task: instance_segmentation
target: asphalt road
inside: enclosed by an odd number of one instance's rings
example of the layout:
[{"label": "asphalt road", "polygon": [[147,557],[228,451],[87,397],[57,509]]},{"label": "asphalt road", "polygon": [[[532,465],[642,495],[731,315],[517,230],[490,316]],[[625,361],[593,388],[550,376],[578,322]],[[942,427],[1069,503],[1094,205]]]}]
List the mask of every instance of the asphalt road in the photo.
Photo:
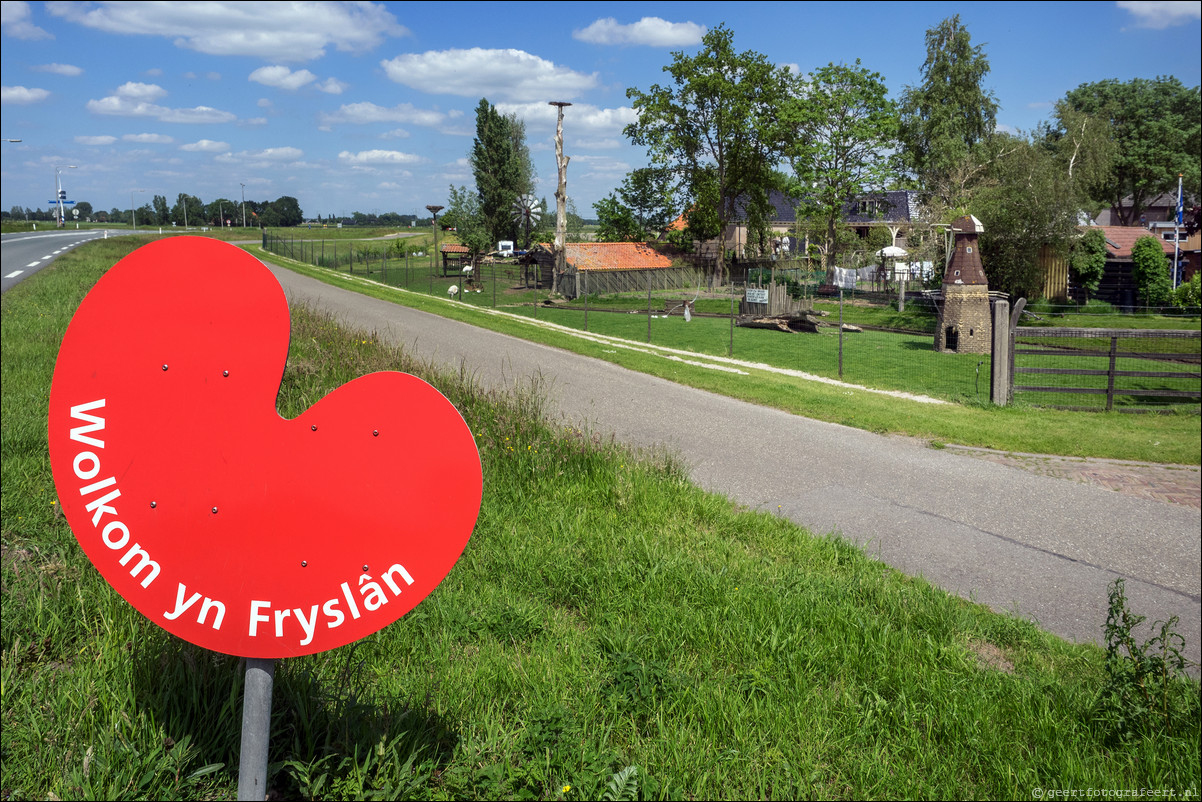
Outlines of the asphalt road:
[{"label": "asphalt road", "polygon": [[837,532],[895,568],[998,610],[1018,614],[1069,640],[1102,643],[1109,582],[1124,576],[1131,608],[1151,620],[1178,616],[1189,659],[1199,662],[1202,637],[1202,554],[1199,543],[1202,521],[1199,510],[1143,499],[931,448],[906,438],[882,436],[764,408],[676,384],[602,362],[373,299],[272,267],[289,297],[328,311],[352,327],[368,330],[423,357],[458,368],[462,364],[488,385],[510,387],[540,377],[552,409],[572,425],[583,426],[639,448],[669,447],[685,461],[696,483],[752,508],[778,512],[817,533]]},{"label": "asphalt road", "polygon": [[[995,609],[1018,614],[1069,640],[1101,642],[1109,582],[1124,576],[1131,607],[1151,621],[1178,615],[1189,659],[1202,662],[1202,514],[1196,509],[1139,498],[925,446],[907,438],[889,437],[791,415],[668,382],[604,362],[506,336],[354,293],[269,265],[291,300],[328,310],[349,326],[370,331],[420,357],[457,368],[463,365],[486,385],[508,388],[537,378],[548,398],[548,409],[569,424],[608,435],[637,448],[668,448],[681,458],[699,486],[724,494],[740,504],[786,516],[816,533],[836,532],[898,569]],[[2,241],[3,291],[77,244],[105,234],[95,230],[6,235]]]},{"label": "asphalt road", "polygon": [[106,231],[95,229],[68,229],[56,230],[51,226],[49,230],[8,234],[4,234],[0,241],[0,292],[7,292],[10,288],[49,264],[62,253],[84,242],[105,237]]}]

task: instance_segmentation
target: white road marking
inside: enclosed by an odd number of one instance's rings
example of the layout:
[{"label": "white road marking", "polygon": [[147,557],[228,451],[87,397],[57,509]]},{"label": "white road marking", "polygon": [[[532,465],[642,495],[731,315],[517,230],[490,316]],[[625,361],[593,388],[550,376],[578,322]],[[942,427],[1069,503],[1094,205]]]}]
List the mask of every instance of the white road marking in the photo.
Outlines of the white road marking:
[{"label": "white road marking", "polygon": [[27,265],[27,268],[32,268],[38,266],[38,265],[41,260],[38,260]]},{"label": "white road marking", "polygon": [[6,275],[5,278],[14,278],[20,275],[25,271],[21,270],[16,270],[11,273]]}]

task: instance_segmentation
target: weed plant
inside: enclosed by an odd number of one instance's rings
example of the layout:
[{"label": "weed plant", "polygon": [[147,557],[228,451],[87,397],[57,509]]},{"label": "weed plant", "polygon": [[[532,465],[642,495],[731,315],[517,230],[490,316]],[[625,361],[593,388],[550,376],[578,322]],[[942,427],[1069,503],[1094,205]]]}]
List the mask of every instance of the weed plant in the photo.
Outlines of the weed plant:
[{"label": "weed plant", "polygon": [[[276,673],[268,785],[274,797],[327,799],[1030,798],[1037,788],[1194,789],[1200,787],[1198,707],[1174,708],[1172,728],[1144,727],[1117,741],[1097,719],[1097,702],[1113,675],[1100,648],[1068,645],[1024,621],[988,611],[888,568],[837,537],[817,537],[774,515],[741,509],[692,485],[670,454],[636,454],[590,432],[553,424],[535,384],[502,394],[483,390],[464,372],[435,372],[362,332],[347,332],[325,316],[297,307],[278,408],[290,417],[350,378],[385,368],[420,373],[453,401],[476,437],[484,469],[484,496],[478,525],[462,557],[441,585],[411,613],[385,630],[339,650],[281,662]],[[242,667],[237,658],[205,652],[168,635],[119,598],[88,562],[59,513],[46,455],[46,403],[56,347],[81,296],[125,246],[113,241],[74,250],[3,297],[2,561],[0,785],[4,799],[232,799],[236,782]]]}]

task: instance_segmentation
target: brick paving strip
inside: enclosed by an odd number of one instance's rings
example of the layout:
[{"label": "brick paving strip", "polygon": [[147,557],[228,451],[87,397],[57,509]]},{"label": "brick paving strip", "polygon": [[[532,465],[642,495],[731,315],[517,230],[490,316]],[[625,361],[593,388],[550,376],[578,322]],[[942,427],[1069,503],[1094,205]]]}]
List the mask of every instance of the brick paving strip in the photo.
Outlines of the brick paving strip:
[{"label": "brick paving strip", "polygon": [[1202,510],[1202,468],[1196,465],[1177,465],[1091,458],[1064,457],[1000,451],[949,444],[945,447],[958,453],[1025,470],[1041,475],[1067,479],[1100,487],[1124,494]]}]

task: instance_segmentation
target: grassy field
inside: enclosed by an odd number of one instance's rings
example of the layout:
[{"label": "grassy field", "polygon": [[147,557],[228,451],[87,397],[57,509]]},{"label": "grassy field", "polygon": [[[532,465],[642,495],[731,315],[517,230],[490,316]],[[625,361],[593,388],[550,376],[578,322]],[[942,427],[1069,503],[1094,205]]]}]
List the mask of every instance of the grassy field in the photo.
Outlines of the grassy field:
[{"label": "grassy field", "polygon": [[[433,372],[365,333],[343,331],[322,315],[297,307],[279,407],[288,417],[353,377],[388,368],[420,373],[455,403],[476,436],[485,473],[480,521],[462,558],[440,587],[406,618],[351,647],[281,663],[276,674],[269,787],[277,798],[579,799],[614,798],[931,798],[1038,799],[1067,789],[1170,789],[1197,794],[1200,782],[1199,686],[1189,681],[1159,682],[1154,664],[1125,658],[1117,625],[1111,660],[1098,648],[1069,645],[1033,627],[900,575],[836,538],[818,537],[772,515],[746,512],[691,485],[669,456],[634,453],[583,432],[554,427],[543,417],[537,388],[508,396],[484,392],[464,375]],[[74,308],[92,283],[132,243],[111,240],[74,250],[5,295],[2,304],[2,557],[0,791],[5,799],[232,799],[236,785],[241,670],[238,659],[204,652],[165,634],[116,596],[87,561],[58,511],[46,453],[46,404],[56,349]]]},{"label": "grassy field", "polygon": [[[583,328],[584,311],[560,312],[546,306],[547,290],[523,289],[516,267],[511,275],[500,273],[497,282],[483,282],[481,293],[459,294],[455,302],[448,302],[445,289],[460,279],[435,277],[419,269],[345,273],[323,270],[251,249],[298,272],[358,292],[604,360],[684,384],[809,417],[881,433],[901,434],[939,443],[952,443],[1020,452],[1192,464],[1202,462],[1202,430],[1194,413],[1131,415],[1116,412],[1083,414],[1016,404],[1001,408],[976,401],[988,398],[989,360],[945,354],[933,361],[944,373],[923,379],[913,368],[922,365],[931,343],[920,337],[904,348],[905,336],[888,335],[895,348],[883,357],[876,357],[872,332],[845,337],[845,376],[853,375],[874,386],[892,379],[893,386],[912,390],[915,381],[926,381],[935,393],[939,382],[956,383],[947,396],[966,399],[967,403],[935,405],[915,403],[846,386],[828,384],[744,365],[744,376],[694,366],[646,349],[618,348],[540,325],[549,314],[576,315],[573,328]],[[817,335],[787,335],[737,327],[734,332],[734,357],[747,363],[772,364],[783,370],[795,370],[807,359],[837,377],[837,336],[833,332]],[[695,318],[689,325],[718,326],[706,337],[690,334],[690,351],[724,355],[729,346],[730,322]],[[651,320],[654,343],[685,325],[679,316]],[[647,341],[647,318],[643,315],[627,315],[620,325],[632,330],[635,343]],[[877,376],[870,376],[853,361],[859,353],[879,365]],[[590,332],[600,319],[624,316],[610,312],[588,315]],[[519,319],[492,314],[494,285],[498,310],[518,313]],[[949,365],[959,371],[948,376]],[[409,287],[412,293],[392,289]]]}]

